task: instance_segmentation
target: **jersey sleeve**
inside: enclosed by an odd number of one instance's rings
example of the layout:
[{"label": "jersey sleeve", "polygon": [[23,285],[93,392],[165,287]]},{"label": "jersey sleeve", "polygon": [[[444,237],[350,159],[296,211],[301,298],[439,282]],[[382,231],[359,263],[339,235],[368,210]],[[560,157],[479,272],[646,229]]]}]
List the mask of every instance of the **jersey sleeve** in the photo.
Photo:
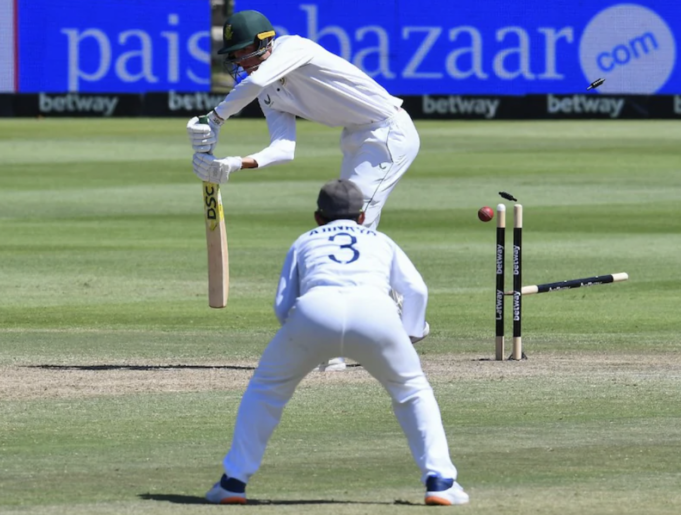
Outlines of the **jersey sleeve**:
[{"label": "jersey sleeve", "polygon": [[282,164],[293,160],[295,152],[296,142],[296,119],[294,115],[280,111],[275,110],[269,107],[260,99],[259,102],[267,121],[270,138],[270,145],[261,151],[249,156],[256,160],[259,168],[261,168],[272,165]]},{"label": "jersey sleeve", "polygon": [[253,82],[252,76],[249,76],[234,87],[234,89],[228,93],[224,100],[213,109],[222,119],[227,119],[238,113],[254,100],[256,99],[263,88],[259,85]]},{"label": "jersey sleeve", "polygon": [[422,337],[425,325],[425,318],[428,296],[427,287],[420,274],[409,258],[398,245],[392,242],[394,249],[390,279],[390,285],[392,289],[403,295],[402,318],[403,327],[409,336]]},{"label": "jersey sleeve", "polygon": [[289,250],[285,259],[280,276],[278,289],[275,297],[274,308],[275,314],[280,323],[283,325],[290,311],[299,295],[299,282],[296,244],[294,244]]}]

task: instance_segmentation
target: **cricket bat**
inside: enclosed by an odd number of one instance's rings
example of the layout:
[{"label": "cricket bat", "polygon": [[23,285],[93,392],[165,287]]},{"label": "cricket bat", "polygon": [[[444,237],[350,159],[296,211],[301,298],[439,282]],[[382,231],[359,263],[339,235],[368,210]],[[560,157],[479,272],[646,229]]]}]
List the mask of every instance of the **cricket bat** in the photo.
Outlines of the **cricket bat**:
[{"label": "cricket bat", "polygon": [[[208,264],[208,299],[210,308],[223,308],[227,306],[229,286],[229,270],[228,247],[224,214],[219,184],[204,181],[202,185],[204,202]],[[207,117],[203,116],[199,118],[200,123],[208,123]]]}]

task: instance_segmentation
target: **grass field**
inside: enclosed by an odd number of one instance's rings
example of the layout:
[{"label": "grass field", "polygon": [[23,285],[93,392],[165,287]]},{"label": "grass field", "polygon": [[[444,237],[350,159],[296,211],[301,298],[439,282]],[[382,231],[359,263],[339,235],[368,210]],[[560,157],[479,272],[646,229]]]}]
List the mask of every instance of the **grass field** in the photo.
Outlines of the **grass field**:
[{"label": "grass field", "polygon": [[[681,125],[677,122],[419,122],[423,150],[383,211],[381,228],[407,251],[429,284],[431,336],[419,345],[421,358],[441,406],[452,455],[472,504],[459,509],[471,514],[681,514],[681,316],[679,311],[681,284]],[[318,188],[339,169],[338,131],[300,122],[297,160],[286,166],[237,173],[223,189],[230,248],[231,286],[228,309],[211,311],[207,306],[205,241],[200,184],[192,173],[184,120],[47,120],[0,120],[0,512],[11,514],[192,514],[236,510],[205,505],[201,497],[221,473],[221,458],[228,447],[237,404],[260,354],[277,326],[271,307],[282,258],[295,238],[310,227]],[[262,469],[248,487],[254,505],[235,509],[256,513],[421,514],[423,489],[385,394],[360,367],[336,374],[311,374],[295,394],[273,438]],[[627,283],[528,297],[524,303],[525,362],[494,362],[494,223],[481,224],[475,214],[481,205],[496,206],[501,189],[513,193],[525,205],[524,284],[533,284],[617,272],[630,273]],[[237,119],[224,126],[218,155],[249,154],[267,143],[264,123]]]}]

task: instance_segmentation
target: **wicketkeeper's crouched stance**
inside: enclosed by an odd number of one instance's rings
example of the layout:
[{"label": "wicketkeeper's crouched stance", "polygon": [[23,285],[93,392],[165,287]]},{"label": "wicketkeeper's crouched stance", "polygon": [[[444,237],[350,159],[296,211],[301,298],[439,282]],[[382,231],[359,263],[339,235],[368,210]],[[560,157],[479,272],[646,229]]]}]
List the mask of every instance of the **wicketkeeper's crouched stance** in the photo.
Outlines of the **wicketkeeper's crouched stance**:
[{"label": "wicketkeeper's crouched stance", "polygon": [[[413,343],[423,338],[427,295],[427,289],[419,273],[406,255],[388,236],[361,226],[363,219],[363,194],[352,181],[334,180],[324,186],[319,195],[316,216],[319,227],[300,236],[289,250],[281,274],[275,302],[275,312],[282,326],[265,350],[243,397],[238,411],[231,448],[223,462],[225,474],[206,495],[212,503],[246,503],[245,486],[260,466],[268,441],[279,422],[283,410],[300,381],[322,361],[338,355],[347,356],[357,361],[384,386],[392,398],[394,412],[407,438],[412,455],[421,470],[421,478],[426,487],[425,503],[445,505],[468,503],[468,496],[456,481],[457,471],[451,460],[439,409],[431,387],[423,372]],[[389,293],[391,287],[404,293],[402,319]]]}]

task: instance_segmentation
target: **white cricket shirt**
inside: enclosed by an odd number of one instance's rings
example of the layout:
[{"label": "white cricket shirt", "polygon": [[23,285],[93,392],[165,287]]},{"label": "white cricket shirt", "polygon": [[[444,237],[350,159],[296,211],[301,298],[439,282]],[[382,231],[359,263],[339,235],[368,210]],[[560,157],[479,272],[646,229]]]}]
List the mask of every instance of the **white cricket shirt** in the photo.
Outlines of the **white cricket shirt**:
[{"label": "white cricket shirt", "polygon": [[218,115],[225,119],[237,113],[257,97],[267,121],[271,142],[268,148],[252,156],[260,167],[292,160],[296,136],[295,125],[296,116],[332,127],[345,127],[350,128],[385,120],[393,116],[403,101],[390,95],[386,90],[364,72],[344,59],[329,52],[313,41],[299,36],[282,36],[274,40],[272,53],[254,72],[235,87],[215,109]]},{"label": "white cricket shirt", "polygon": [[288,252],[281,273],[274,308],[277,318],[283,324],[296,299],[313,288],[333,286],[340,287],[373,287],[387,296],[391,288],[403,295],[402,323],[409,336],[422,336],[425,323],[425,314],[427,302],[427,288],[421,276],[407,255],[385,234],[365,228],[350,220],[337,220],[309,231],[299,237]]}]

